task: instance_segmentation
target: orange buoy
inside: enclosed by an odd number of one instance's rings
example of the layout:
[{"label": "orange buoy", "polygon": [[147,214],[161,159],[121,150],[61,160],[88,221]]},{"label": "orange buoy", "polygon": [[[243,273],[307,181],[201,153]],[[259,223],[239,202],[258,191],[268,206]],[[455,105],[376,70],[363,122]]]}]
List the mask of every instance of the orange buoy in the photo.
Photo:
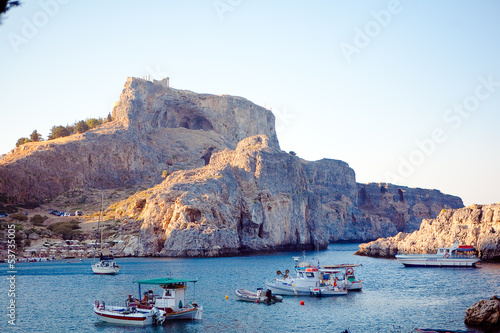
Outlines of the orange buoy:
[{"label": "orange buoy", "polygon": [[228,299],[228,296],[226,294],[225,299]]},{"label": "orange buoy", "polygon": [[304,301],[302,301],[304,300],[300,301],[300,305],[304,305]]}]

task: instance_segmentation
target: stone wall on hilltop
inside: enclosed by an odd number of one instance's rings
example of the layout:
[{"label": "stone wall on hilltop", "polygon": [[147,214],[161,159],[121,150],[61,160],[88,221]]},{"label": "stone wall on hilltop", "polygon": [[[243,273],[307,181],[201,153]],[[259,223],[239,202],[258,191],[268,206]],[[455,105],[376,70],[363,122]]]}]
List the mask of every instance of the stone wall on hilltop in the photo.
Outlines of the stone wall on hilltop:
[{"label": "stone wall on hilltop", "polygon": [[457,209],[443,209],[435,219],[424,219],[421,224],[420,229],[412,233],[400,233],[393,237],[380,239],[366,244],[361,244],[357,254],[378,257],[392,257],[399,252],[414,253],[435,253],[439,247],[450,247],[457,239],[461,245],[473,245],[478,249],[483,260],[500,260],[500,204],[493,204],[489,205],[472,205],[468,207]]}]

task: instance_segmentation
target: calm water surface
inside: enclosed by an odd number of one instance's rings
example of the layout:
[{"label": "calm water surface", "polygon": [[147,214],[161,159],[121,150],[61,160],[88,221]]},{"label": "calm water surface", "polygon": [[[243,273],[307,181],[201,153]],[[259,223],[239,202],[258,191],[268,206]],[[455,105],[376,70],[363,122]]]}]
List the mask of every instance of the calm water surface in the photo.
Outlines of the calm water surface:
[{"label": "calm water surface", "polygon": [[[123,266],[117,276],[101,276],[92,274],[89,260],[81,264],[71,264],[59,261],[17,264],[16,285],[16,326],[8,325],[6,313],[8,298],[7,264],[1,264],[2,278],[0,303],[4,313],[0,328],[2,332],[205,332],[340,332],[348,328],[352,333],[369,332],[409,332],[418,327],[423,328],[468,329],[463,323],[466,308],[481,299],[488,299],[493,295],[500,295],[500,264],[483,264],[481,268],[406,268],[395,260],[353,256],[359,244],[333,244],[325,251],[308,253],[309,262],[318,257],[323,264],[358,263],[364,265],[356,270],[356,275],[364,281],[363,291],[331,298],[285,297],[284,301],[270,306],[237,301],[233,291],[239,288],[254,290],[275,277],[275,272],[293,268],[292,256],[301,256],[303,252],[286,252],[275,254],[225,258],[183,259],[148,258],[123,258],[116,261]],[[165,326],[143,328],[111,325],[99,321],[93,313],[92,306],[95,300],[104,300],[108,304],[115,302],[123,302],[129,293],[137,297],[138,287],[132,281],[166,276],[198,278],[195,289],[197,302],[204,306],[204,319],[197,322],[168,322]],[[306,303],[301,306],[301,299]]]}]

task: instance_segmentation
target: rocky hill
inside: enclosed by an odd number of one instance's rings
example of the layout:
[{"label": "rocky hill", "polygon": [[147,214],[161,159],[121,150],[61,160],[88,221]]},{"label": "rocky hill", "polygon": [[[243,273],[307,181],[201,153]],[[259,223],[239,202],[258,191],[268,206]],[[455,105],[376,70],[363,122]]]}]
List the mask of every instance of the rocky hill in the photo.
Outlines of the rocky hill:
[{"label": "rocky hill", "polygon": [[328,243],[338,241],[369,241],[377,238],[394,236],[400,231],[414,231],[423,218],[434,218],[442,208],[463,208],[462,199],[433,190],[414,189],[388,184],[357,184],[354,171],[346,162],[328,159],[307,161],[280,150],[276,133],[273,113],[241,97],[207,95],[169,88],[166,80],[153,82],[129,77],[120,98],[113,110],[113,121],[85,133],[49,141],[29,143],[15,149],[0,160],[0,194],[4,192],[11,202],[70,202],[77,199],[79,205],[97,205],[92,195],[97,189],[130,195],[130,189],[147,189],[124,198],[117,198],[107,210],[107,217],[116,221],[116,232],[109,234],[121,247],[118,252],[137,255],[202,256],[233,255],[246,252],[307,248],[326,248]]},{"label": "rocky hill", "polygon": [[196,169],[176,172],[156,187],[141,192],[111,207],[106,214],[114,219],[141,221],[139,239],[129,239],[129,244],[123,244],[129,253],[136,252],[142,255],[193,256],[210,256],[233,255],[249,252],[305,248],[325,248],[332,241],[368,240],[397,234],[396,228],[389,218],[365,213],[357,207],[357,186],[354,172],[344,161],[322,160],[315,162],[308,162],[273,147],[266,136],[260,135],[241,140],[236,149],[214,153],[209,165]]},{"label": "rocky hill", "polygon": [[435,219],[424,219],[421,224],[420,229],[411,233],[398,233],[396,236],[377,240],[366,244],[362,244],[357,254],[380,257],[393,257],[398,251],[409,253],[435,253],[439,247],[449,247],[457,240],[463,245],[473,245],[478,249],[483,260],[500,260],[500,204],[492,204],[490,205],[474,205],[459,209],[443,209]]},{"label": "rocky hill", "polygon": [[7,193],[11,202],[18,203],[29,201],[43,202],[69,190],[91,188],[105,189],[127,185],[142,184],[154,185],[161,181],[163,171],[170,173],[177,170],[194,168],[207,164],[213,152],[229,148],[234,149],[240,140],[251,135],[262,134],[269,136],[272,147],[279,147],[275,129],[275,119],[271,112],[240,97],[199,94],[167,87],[166,80],[152,82],[135,78],[129,78],[113,111],[113,121],[88,132],[48,141],[28,143],[13,150],[0,159],[0,193]]}]

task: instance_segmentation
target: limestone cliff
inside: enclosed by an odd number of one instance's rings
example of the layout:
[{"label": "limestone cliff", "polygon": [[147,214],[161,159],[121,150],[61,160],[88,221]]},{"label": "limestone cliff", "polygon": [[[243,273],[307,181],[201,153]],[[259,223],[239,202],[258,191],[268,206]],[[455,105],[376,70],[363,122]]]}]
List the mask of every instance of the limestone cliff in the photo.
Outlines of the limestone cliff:
[{"label": "limestone cliff", "polygon": [[384,183],[370,183],[366,184],[358,184],[358,206],[366,214],[389,218],[398,231],[412,232],[418,229],[422,220],[436,217],[443,208],[447,209],[452,208],[460,208],[464,207],[462,200],[458,197],[450,195],[446,195],[437,190],[432,190],[416,188],[411,188]]},{"label": "limestone cliff", "polygon": [[214,153],[208,165],[188,171],[179,171],[171,175],[162,183],[151,189],[139,193],[109,208],[109,218],[139,220],[142,224],[137,251],[140,255],[194,256],[209,256],[232,255],[248,252],[320,247],[325,248],[329,242],[342,240],[349,241],[358,240],[365,241],[380,237],[392,236],[397,233],[396,227],[389,218],[366,214],[357,207],[357,186],[354,172],[345,162],[326,159],[314,162],[305,161],[273,147],[266,136],[260,135],[241,140],[236,149]]},{"label": "limestone cliff", "polygon": [[[232,255],[247,251],[257,251],[309,246],[316,243],[314,227],[308,219],[308,188],[306,175],[298,159],[272,146],[267,136],[255,136],[241,141],[235,150],[226,150],[214,153],[208,165],[194,170],[175,172],[162,183],[153,188],[135,195],[111,208],[115,219],[131,218],[143,220],[138,251],[139,255],[149,255],[156,254],[172,256],[209,256]],[[319,245],[326,246],[324,241]]]},{"label": "limestone cliff", "polygon": [[357,254],[381,257],[393,257],[398,251],[410,253],[435,253],[438,247],[450,247],[456,239],[463,245],[473,245],[478,249],[483,260],[500,260],[500,204],[492,204],[490,205],[474,205],[459,209],[443,209],[436,219],[424,219],[421,224],[420,229],[412,233],[400,233],[393,237],[381,239],[365,244],[361,244]]},{"label": "limestone cliff", "polygon": [[239,141],[248,136],[263,134],[269,137],[271,146],[279,147],[274,126],[274,117],[271,112],[240,97],[199,94],[167,87],[164,80],[152,82],[135,78],[128,78],[120,98],[113,110],[113,121],[86,133],[43,142],[28,143],[13,150],[0,159],[0,193],[6,193],[13,203],[50,199],[66,191],[78,188],[110,188],[127,185],[140,184],[154,185],[160,182],[163,172],[171,173],[177,170],[195,168],[207,164],[213,152],[229,148],[234,149]]}]

